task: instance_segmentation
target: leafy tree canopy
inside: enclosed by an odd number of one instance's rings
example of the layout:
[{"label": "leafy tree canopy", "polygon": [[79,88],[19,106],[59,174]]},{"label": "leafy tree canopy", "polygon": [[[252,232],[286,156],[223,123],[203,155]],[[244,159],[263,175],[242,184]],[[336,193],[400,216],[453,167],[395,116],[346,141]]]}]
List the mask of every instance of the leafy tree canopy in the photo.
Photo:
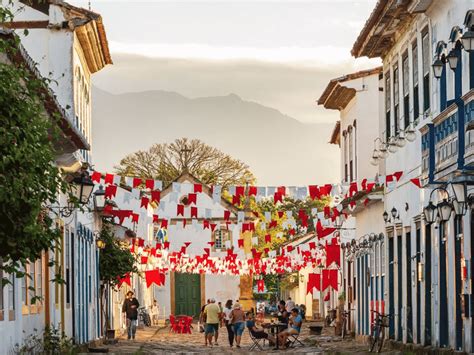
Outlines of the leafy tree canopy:
[{"label": "leafy tree canopy", "polygon": [[190,140],[186,138],[180,138],[171,143],[156,144],[146,151],[139,151],[129,155],[122,159],[119,165],[115,167],[117,174],[128,176],[135,176],[143,178],[149,178],[162,180],[165,185],[169,184],[186,171],[190,173],[207,185],[219,185],[226,187],[233,185],[243,185],[247,182],[252,184],[256,179],[247,165],[241,161],[233,158],[217,149],[208,145],[197,139]]}]

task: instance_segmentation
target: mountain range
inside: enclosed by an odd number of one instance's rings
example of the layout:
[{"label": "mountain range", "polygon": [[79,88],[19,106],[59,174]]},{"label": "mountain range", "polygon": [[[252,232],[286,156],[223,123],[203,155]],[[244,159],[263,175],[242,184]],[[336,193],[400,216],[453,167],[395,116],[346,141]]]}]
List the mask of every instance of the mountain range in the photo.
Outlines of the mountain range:
[{"label": "mountain range", "polygon": [[[334,124],[309,124],[303,123],[273,108],[254,102],[242,100],[236,93],[223,96],[188,98],[178,93],[159,90],[115,94],[93,87],[93,137],[93,160],[96,168],[100,171],[110,171],[125,155],[148,148],[155,143],[166,143],[182,137],[197,138],[248,164],[260,184],[271,185],[303,185],[313,183],[320,184],[338,180],[338,147],[327,143]],[[294,180],[296,171],[298,178]]]}]

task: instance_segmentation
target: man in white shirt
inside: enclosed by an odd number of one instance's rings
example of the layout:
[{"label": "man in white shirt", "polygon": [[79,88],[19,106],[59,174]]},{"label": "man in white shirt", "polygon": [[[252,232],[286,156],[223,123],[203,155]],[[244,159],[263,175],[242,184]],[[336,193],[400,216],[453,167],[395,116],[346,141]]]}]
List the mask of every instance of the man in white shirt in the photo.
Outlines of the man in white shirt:
[{"label": "man in white shirt", "polygon": [[292,313],[291,312],[295,307],[295,302],[290,298],[292,297],[288,297],[288,299],[286,303],[285,307],[288,313]]}]

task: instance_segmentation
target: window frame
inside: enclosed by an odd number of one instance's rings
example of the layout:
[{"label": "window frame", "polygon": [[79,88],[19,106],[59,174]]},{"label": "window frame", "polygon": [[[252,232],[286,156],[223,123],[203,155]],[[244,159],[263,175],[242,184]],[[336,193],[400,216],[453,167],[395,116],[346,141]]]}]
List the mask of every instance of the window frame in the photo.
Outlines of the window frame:
[{"label": "window frame", "polygon": [[[221,229],[217,229],[212,232],[212,240],[214,243],[213,247],[213,251],[224,251],[228,249],[225,246],[225,242],[229,240],[232,248],[232,235],[231,231],[224,227],[219,228]],[[220,235],[219,242],[217,237],[218,233]],[[224,233],[228,236],[223,237],[223,233]]]},{"label": "window frame", "polygon": [[430,91],[430,85],[431,87],[430,78],[430,73],[431,67],[430,62],[431,58],[430,41],[430,34],[427,25],[421,32],[422,41],[421,39],[422,51],[422,75],[423,81],[422,79],[423,91],[423,112],[429,111],[431,106]]},{"label": "window frame", "polygon": [[398,136],[400,132],[400,127],[399,123],[400,117],[400,89],[399,84],[400,86],[399,75],[400,75],[398,61],[394,63],[393,68],[393,97],[394,113],[393,117],[394,127],[394,136]]},{"label": "window frame", "polygon": [[411,122],[410,111],[410,69],[408,51],[407,49],[402,56],[402,73],[403,105],[404,125],[404,129],[407,129]]},{"label": "window frame", "polygon": [[388,70],[385,74],[385,114],[386,136],[387,143],[392,135],[391,132],[391,105],[392,101],[391,86],[391,79],[390,70]]},{"label": "window frame", "polygon": [[420,109],[419,104],[419,85],[420,81],[419,78],[419,67],[418,42],[417,37],[412,43],[411,49],[412,55],[412,77],[413,85],[412,89],[413,93],[413,122],[416,123],[419,118]]}]

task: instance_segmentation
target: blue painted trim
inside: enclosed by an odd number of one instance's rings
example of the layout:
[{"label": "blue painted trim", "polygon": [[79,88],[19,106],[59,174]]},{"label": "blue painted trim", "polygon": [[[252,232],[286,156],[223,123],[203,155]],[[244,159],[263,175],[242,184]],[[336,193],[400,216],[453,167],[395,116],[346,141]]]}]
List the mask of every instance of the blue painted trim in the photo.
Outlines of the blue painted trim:
[{"label": "blue painted trim", "polygon": [[455,99],[461,98],[462,94],[462,57],[461,48],[458,47],[454,49],[454,51],[458,58],[458,61],[457,66],[455,72]]},{"label": "blue painted trim", "polygon": [[439,84],[440,84],[440,112],[444,111],[446,109],[447,105],[447,81],[446,76],[447,78],[446,69],[447,71],[446,66],[445,64],[443,67],[442,73]]}]

